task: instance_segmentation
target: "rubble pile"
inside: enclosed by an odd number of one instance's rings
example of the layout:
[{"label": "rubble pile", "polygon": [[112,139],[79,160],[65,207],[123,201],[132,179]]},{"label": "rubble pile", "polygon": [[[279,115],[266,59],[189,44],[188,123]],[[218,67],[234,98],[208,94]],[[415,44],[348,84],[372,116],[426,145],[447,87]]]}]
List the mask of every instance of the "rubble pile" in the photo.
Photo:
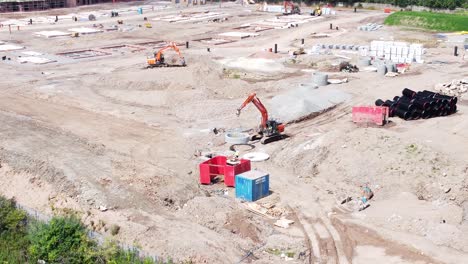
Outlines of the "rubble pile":
[{"label": "rubble pile", "polygon": [[434,89],[435,90],[442,94],[452,96],[459,97],[463,98],[463,96],[468,90],[468,79],[462,79],[460,80],[453,80],[452,82],[448,83],[441,83],[436,85]]}]

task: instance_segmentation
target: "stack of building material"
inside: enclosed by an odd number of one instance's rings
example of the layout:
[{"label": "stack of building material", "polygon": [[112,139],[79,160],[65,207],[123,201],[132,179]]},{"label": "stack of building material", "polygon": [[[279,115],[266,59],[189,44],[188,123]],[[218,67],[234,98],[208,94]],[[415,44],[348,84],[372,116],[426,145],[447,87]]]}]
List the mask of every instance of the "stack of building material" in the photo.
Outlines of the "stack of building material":
[{"label": "stack of building material", "polygon": [[364,31],[374,31],[378,30],[383,27],[382,25],[373,23],[368,23],[368,24],[361,26],[358,27],[359,30]]},{"label": "stack of building material", "polygon": [[71,34],[67,32],[59,31],[41,31],[33,33],[36,36],[50,38],[58,37],[71,36]]},{"label": "stack of building material", "polygon": [[384,101],[379,99],[374,103],[378,106],[384,106],[389,107],[389,116],[392,117],[397,116],[405,120],[413,120],[421,118],[425,119],[433,117],[450,115],[457,112],[457,97],[454,97],[440,94],[425,90],[420,92],[415,92],[405,87],[402,92],[402,96],[396,96],[391,100]]},{"label": "stack of building material", "polygon": [[318,46],[319,48],[326,49],[336,49],[347,50],[351,50],[358,51],[360,47],[359,45],[345,44],[317,44],[314,46]]},{"label": "stack of building material", "polygon": [[325,15],[336,15],[336,12],[332,9],[328,7],[324,7],[320,10],[322,10],[322,14]]},{"label": "stack of building material", "polygon": [[456,80],[451,81],[453,82],[447,83],[445,83],[437,84],[434,89],[442,94],[451,96],[462,97],[468,90],[468,78],[464,78],[466,79]]},{"label": "stack of building material", "polygon": [[413,63],[411,62],[423,63],[422,55],[425,53],[425,49],[424,49],[422,44],[409,44],[405,42],[381,41],[372,41],[370,47],[362,47],[361,54],[363,56],[368,56],[382,58],[392,61],[396,63]]}]

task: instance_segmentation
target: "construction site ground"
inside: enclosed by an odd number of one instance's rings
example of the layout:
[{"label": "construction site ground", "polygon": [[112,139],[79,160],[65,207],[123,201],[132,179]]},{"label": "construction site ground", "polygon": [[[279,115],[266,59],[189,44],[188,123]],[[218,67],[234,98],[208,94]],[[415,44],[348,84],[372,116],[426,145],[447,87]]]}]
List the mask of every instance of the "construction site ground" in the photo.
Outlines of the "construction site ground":
[{"label": "construction site ground", "polygon": [[[333,16],[326,16],[291,28],[265,30],[252,37],[221,45],[211,45],[194,39],[216,38],[219,33],[230,32],[244,24],[274,18],[278,14],[256,11],[256,7],[224,3],[189,8],[181,7],[89,21],[61,21],[51,24],[35,24],[8,31],[8,27],[0,28],[0,40],[52,56],[57,62],[39,65],[16,63],[16,55],[4,51],[0,55],[12,58],[0,63],[0,194],[16,199],[21,206],[47,216],[77,212],[85,224],[106,238],[111,238],[110,225],[120,225],[120,232],[114,237],[124,245],[137,247],[146,255],[196,263],[284,263],[361,263],[464,263],[468,258],[468,138],[467,100],[459,99],[457,113],[450,116],[411,121],[394,118],[385,126],[359,126],[351,122],[351,108],[355,105],[373,105],[376,99],[394,98],[405,87],[415,90],[432,90],[435,84],[468,77],[468,63],[453,55],[453,48],[437,40],[433,33],[389,27],[372,32],[360,31],[356,27],[368,23],[382,23],[387,14],[377,11],[342,9]],[[256,144],[255,150],[269,153],[270,160],[252,163],[252,167],[269,173],[271,194],[256,203],[274,209],[275,213],[296,222],[287,228],[274,227],[275,219],[247,210],[247,204],[234,198],[234,190],[219,182],[212,185],[199,185],[198,166],[204,153],[225,153],[231,145],[224,143],[224,131],[237,128],[256,128],[260,115],[253,106],[247,107],[239,118],[234,113],[250,92],[255,92],[274,114],[272,98],[312,82],[311,69],[322,71],[339,59],[331,55],[304,54],[292,59],[288,52],[300,47],[302,38],[305,50],[318,43],[368,45],[372,40],[389,39],[424,43],[427,51],[424,64],[413,64],[408,72],[393,78],[380,76],[372,72],[345,73],[333,71],[330,76],[348,78],[349,82],[324,86],[317,89],[334,89],[349,95],[345,101],[301,121],[286,125],[287,139],[266,145]],[[90,58],[72,59],[56,54],[121,45],[138,45],[158,41],[174,41],[179,43],[188,66],[146,69],[146,59],[158,49],[135,52],[124,50]],[[47,38],[34,36],[34,32],[49,30],[65,31],[69,28],[101,24],[105,27],[116,25],[120,18],[128,30],[85,35],[78,37]],[[204,11],[228,13],[228,19],[215,22],[173,23],[151,19],[165,15]],[[349,196],[356,200],[365,184],[375,193],[367,210],[358,211],[349,203],[341,206],[340,201]],[[68,12],[64,9],[45,13],[22,13],[23,17]],[[285,100],[281,105],[294,107],[297,102]],[[143,18],[147,17],[153,28],[145,28]],[[112,5],[99,5],[91,8],[113,9]],[[314,33],[329,34],[327,38],[316,38]],[[278,54],[267,51],[278,44]],[[168,52],[165,60],[174,61],[173,54]]]}]

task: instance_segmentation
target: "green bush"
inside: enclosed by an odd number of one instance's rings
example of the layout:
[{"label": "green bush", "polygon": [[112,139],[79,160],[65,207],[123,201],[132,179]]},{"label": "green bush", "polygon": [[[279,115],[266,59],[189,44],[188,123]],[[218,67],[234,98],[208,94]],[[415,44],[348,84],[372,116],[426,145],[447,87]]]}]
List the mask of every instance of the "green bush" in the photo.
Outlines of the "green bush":
[{"label": "green bush", "polygon": [[27,213],[16,208],[16,204],[14,200],[10,200],[0,196],[0,263],[19,264],[28,263],[28,256],[27,248],[29,244],[26,231],[27,225]]},{"label": "green bush", "polygon": [[110,229],[111,233],[111,235],[115,236],[116,235],[118,234],[120,230],[120,226],[113,224]]},{"label": "green bush", "polygon": [[7,232],[14,232],[19,231],[17,232],[25,231],[27,220],[27,216],[25,212],[16,208],[16,204],[14,200],[10,200],[0,196],[0,233]]},{"label": "green bush", "polygon": [[29,239],[31,244],[29,248],[29,252],[31,257],[36,260],[43,260],[49,263],[93,263],[95,242],[91,241],[88,237],[86,229],[77,218],[71,217],[61,218],[63,217],[55,217],[48,223],[35,223],[31,228],[29,234]]},{"label": "green bush", "polygon": [[[137,249],[126,250],[119,246],[115,241],[107,242],[102,246],[98,246],[96,242],[88,237],[88,231],[80,221],[80,220],[74,217],[54,217],[47,223],[39,221],[30,221],[25,211],[18,209],[14,200],[10,200],[0,196],[0,264],[24,264],[28,263],[35,264],[39,260],[43,260],[47,263],[86,264],[149,264],[172,263],[172,261],[164,262],[158,262],[148,257],[142,257]],[[111,226],[111,234],[116,235],[120,228],[116,225]]]},{"label": "green bush", "polygon": [[150,258],[146,257],[141,257],[139,251],[136,249],[132,249],[126,250],[122,248],[114,241],[107,241],[101,248],[99,254],[98,252],[99,259],[103,260],[103,263],[114,264],[156,264],[156,262]]}]

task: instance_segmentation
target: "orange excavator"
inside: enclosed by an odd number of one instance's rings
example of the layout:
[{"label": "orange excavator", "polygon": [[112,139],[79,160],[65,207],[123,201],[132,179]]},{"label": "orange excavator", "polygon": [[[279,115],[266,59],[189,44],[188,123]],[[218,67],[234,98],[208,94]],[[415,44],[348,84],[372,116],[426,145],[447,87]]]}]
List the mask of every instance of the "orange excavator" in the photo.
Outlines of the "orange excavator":
[{"label": "orange excavator", "polygon": [[253,103],[260,112],[262,116],[261,123],[259,127],[259,134],[252,137],[252,140],[261,139],[261,144],[267,144],[275,141],[280,140],[287,137],[283,134],[285,127],[285,125],[272,119],[269,119],[267,110],[260,100],[256,95],[256,93],[251,93],[241,106],[237,110],[236,115],[239,116],[243,108],[250,103]]},{"label": "orange excavator", "polygon": [[284,8],[284,13],[282,14],[286,15],[297,14],[301,14],[301,11],[299,5],[292,2],[292,0],[286,0],[283,2]]},{"label": "orange excavator", "polygon": [[[177,66],[181,67],[186,66],[186,64],[185,60],[176,44],[173,41],[166,46],[160,49],[158,52],[154,54],[154,58],[148,58],[147,61],[148,68],[159,67],[177,67]],[[176,52],[180,59],[180,64],[167,64],[165,61],[164,56],[164,52],[168,50],[168,49],[172,49]]]}]

